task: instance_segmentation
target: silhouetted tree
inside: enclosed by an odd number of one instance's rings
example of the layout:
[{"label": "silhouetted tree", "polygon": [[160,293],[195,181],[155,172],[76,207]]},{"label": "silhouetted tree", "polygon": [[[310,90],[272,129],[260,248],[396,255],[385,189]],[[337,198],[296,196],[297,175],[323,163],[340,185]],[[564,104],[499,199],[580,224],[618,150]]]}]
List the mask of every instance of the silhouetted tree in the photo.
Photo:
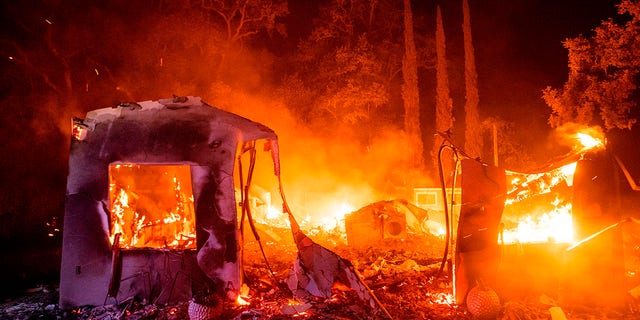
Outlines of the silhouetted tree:
[{"label": "silhouetted tree", "polygon": [[[493,164],[511,170],[523,172],[527,172],[537,166],[529,154],[526,146],[518,142],[523,139],[519,139],[516,135],[519,131],[516,123],[497,118],[491,117],[485,119],[482,123],[483,130],[485,139],[482,140],[489,144],[483,144],[485,147],[484,154],[493,154],[494,158]],[[492,153],[497,151],[497,155]]]},{"label": "silhouetted tree", "polygon": [[186,2],[190,5],[198,6],[208,12],[211,20],[216,22],[217,29],[223,32],[224,39],[220,53],[220,68],[224,67],[229,54],[234,53],[245,39],[256,35],[265,30],[270,35],[277,33],[282,35],[286,35],[286,29],[283,23],[278,19],[284,17],[289,14],[288,3],[286,0],[211,0],[203,1],[191,0]]},{"label": "silhouetted tree", "polygon": [[543,97],[552,112],[548,123],[553,127],[557,127],[569,122],[592,126],[597,125],[609,130],[616,128],[621,129],[630,129],[637,120],[633,115],[638,113],[637,90],[640,68],[640,3],[636,1],[624,0],[618,6],[618,12],[622,15],[626,14],[627,22],[620,24],[611,19],[602,22],[591,37],[579,36],[565,41],[564,45],[568,50],[569,72],[568,79],[562,88],[547,87],[543,92]]},{"label": "silhouetted tree", "polygon": [[295,64],[293,76],[299,78],[305,85],[309,97],[305,101],[314,101],[311,105],[295,106],[294,110],[301,118],[311,122],[320,127],[331,127],[331,123],[353,127],[370,128],[375,123],[382,123],[378,117],[389,119],[389,114],[380,113],[380,109],[388,106],[392,93],[392,83],[400,69],[401,53],[400,44],[397,40],[401,30],[400,13],[394,6],[395,0],[375,1],[355,0],[357,1],[329,1],[320,7],[319,15],[309,36],[301,41],[298,52],[294,59]]},{"label": "silhouetted tree", "polygon": [[[440,6],[437,6],[436,25],[436,94],[436,101],[435,124],[436,131],[447,135],[453,128],[454,117],[453,116],[453,102],[450,95],[450,91],[447,67],[446,52],[446,39],[444,31]],[[439,168],[439,163],[438,158],[440,149],[443,143],[444,138],[439,135],[435,137],[432,153],[434,168]],[[451,171],[452,167],[449,160],[451,161],[450,152],[448,149],[443,155],[443,171],[447,176]],[[445,157],[444,154],[449,155],[449,157]]]},{"label": "silhouetted tree", "polygon": [[402,67],[404,83],[402,87],[402,95],[404,103],[404,129],[411,148],[412,152],[409,156],[410,162],[410,166],[415,169],[424,169],[424,164],[423,145],[420,121],[420,112],[418,82],[417,71],[417,54],[413,29],[413,16],[410,0],[404,0],[404,39],[405,49]]},{"label": "silhouetted tree", "polygon": [[481,157],[482,145],[482,130],[478,112],[479,97],[477,83],[477,73],[475,63],[474,49],[472,41],[472,36],[470,14],[467,0],[463,0],[463,25],[465,68],[465,96],[466,100],[465,105],[465,149],[466,153],[473,157]]}]

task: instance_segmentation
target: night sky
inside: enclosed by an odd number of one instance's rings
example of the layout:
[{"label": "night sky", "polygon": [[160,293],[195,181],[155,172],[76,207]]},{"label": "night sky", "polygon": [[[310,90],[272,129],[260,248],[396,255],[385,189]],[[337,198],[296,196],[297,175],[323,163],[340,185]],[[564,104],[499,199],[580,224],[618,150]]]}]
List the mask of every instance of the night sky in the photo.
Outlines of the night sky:
[{"label": "night sky", "polygon": [[[590,1],[568,0],[551,2],[542,0],[525,0],[507,1],[491,0],[472,2],[472,17],[474,42],[477,58],[479,81],[486,93],[483,97],[487,105],[511,105],[513,110],[517,106],[541,105],[541,90],[547,86],[560,87],[567,78],[567,51],[562,45],[562,41],[579,35],[590,36],[593,30],[601,21],[616,15],[615,1]],[[513,116],[520,116],[517,112]]]},{"label": "night sky", "polygon": [[[519,124],[522,131],[517,134],[533,148],[544,148],[539,151],[543,154],[549,151],[546,147],[539,143],[549,129],[547,121],[551,109],[542,100],[542,90],[548,86],[560,88],[568,78],[568,52],[563,46],[562,41],[582,35],[589,37],[600,22],[616,15],[615,0],[593,1],[567,0],[558,1],[530,0],[499,1],[495,0],[486,1],[470,1],[473,41],[477,64],[481,117],[498,117]],[[461,20],[458,1],[441,1],[444,18],[445,22],[448,50],[461,66],[463,62]],[[464,101],[458,100],[453,102],[463,106]]]}]

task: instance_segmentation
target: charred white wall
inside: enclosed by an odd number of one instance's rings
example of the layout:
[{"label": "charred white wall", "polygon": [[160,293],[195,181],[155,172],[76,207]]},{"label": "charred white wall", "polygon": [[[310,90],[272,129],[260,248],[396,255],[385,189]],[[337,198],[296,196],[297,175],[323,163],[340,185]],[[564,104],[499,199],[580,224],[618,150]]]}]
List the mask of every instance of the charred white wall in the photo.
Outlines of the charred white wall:
[{"label": "charred white wall", "polygon": [[215,250],[199,253],[198,259],[205,260],[208,270],[200,270],[195,252],[178,252],[165,249],[139,249],[122,251],[122,273],[120,290],[115,300],[129,299],[132,295],[164,301],[190,297],[192,286],[211,285],[217,290],[237,290],[240,285],[240,268],[233,175],[237,146],[244,141],[258,139],[276,139],[274,132],[262,125],[204,104],[199,98],[189,97],[186,101],[171,99],[144,102],[89,112],[85,119],[77,122],[89,130],[82,140],[72,138],[69,159],[69,170],[64,223],[60,291],[60,307],[67,308],[84,305],[100,305],[105,302],[112,273],[112,252],[109,238],[109,185],[108,166],[113,162],[136,163],[190,164],[196,213],[197,245],[199,250],[211,236],[206,230],[212,230],[219,245]]}]

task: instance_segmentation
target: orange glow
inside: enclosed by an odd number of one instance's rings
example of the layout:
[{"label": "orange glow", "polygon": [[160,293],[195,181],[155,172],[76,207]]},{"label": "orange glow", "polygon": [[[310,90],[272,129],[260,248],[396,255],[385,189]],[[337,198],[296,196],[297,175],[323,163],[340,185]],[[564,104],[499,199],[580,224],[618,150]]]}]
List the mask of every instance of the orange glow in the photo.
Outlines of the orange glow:
[{"label": "orange glow", "polygon": [[504,205],[513,204],[534,196],[551,192],[553,188],[557,187],[564,182],[569,188],[573,183],[573,178],[577,162],[573,162],[563,166],[543,173],[525,174],[510,172],[510,177],[508,195]]},{"label": "orange glow", "polygon": [[581,132],[576,133],[576,139],[581,143],[582,147],[582,151],[584,151],[595,148],[604,147],[604,138],[602,134],[597,134],[597,136],[595,132],[589,132],[592,134]]},{"label": "orange glow", "polygon": [[324,209],[326,213],[326,215],[319,219],[319,227],[325,230],[334,230],[340,226],[342,226],[345,218],[345,215],[351,212],[355,211],[355,208],[346,202],[334,202],[332,203],[327,203]]},{"label": "orange glow", "polygon": [[[527,174],[510,173],[510,188],[505,204],[505,212],[514,213],[517,217],[503,216],[503,224],[505,228],[501,234],[503,242],[507,244],[516,243],[533,243],[546,242],[569,243],[574,242],[574,231],[572,217],[572,206],[570,202],[561,199],[570,199],[569,188],[573,186],[573,178],[578,162],[572,162],[561,167],[543,173]],[[565,137],[572,137],[574,148],[579,154],[595,148],[603,148],[605,144],[604,135],[599,128],[580,128],[568,127],[569,132],[565,132]],[[555,193],[555,200],[549,202],[549,196],[553,197]]]},{"label": "orange glow", "polygon": [[[505,215],[502,220],[504,229],[501,235],[503,243],[507,244],[520,243],[535,243],[546,242],[569,243],[574,242],[574,234],[571,203],[563,200],[570,198],[569,189],[572,185],[577,162],[573,162],[546,172],[533,174],[510,174],[510,190],[505,201]],[[549,196],[553,197],[553,201],[549,200]]]},{"label": "orange glow", "polygon": [[238,294],[236,297],[236,301],[237,305],[242,306],[250,305],[251,304],[249,294],[250,288],[245,284],[243,284],[240,289]]},{"label": "orange glow", "polygon": [[455,305],[455,299],[453,294],[451,293],[437,292],[433,293],[427,293],[427,295],[430,299],[430,301],[437,304],[448,305]]},{"label": "orange glow", "polygon": [[250,304],[250,300],[249,302],[248,297],[244,297],[240,295],[238,295],[236,299],[236,303],[241,306],[251,305]]},{"label": "orange glow", "polygon": [[505,230],[502,235],[503,242],[506,244],[521,243],[538,243],[543,242],[566,243],[572,243],[574,239],[573,224],[570,204],[568,204],[556,208],[552,211],[543,213],[539,215],[528,215],[519,221],[516,228]]},{"label": "orange glow", "polygon": [[110,195],[111,221],[110,239],[113,243],[116,234],[120,234],[119,246],[123,248],[152,248],[195,249],[195,215],[191,185],[190,165],[115,164],[109,166],[110,182]]}]

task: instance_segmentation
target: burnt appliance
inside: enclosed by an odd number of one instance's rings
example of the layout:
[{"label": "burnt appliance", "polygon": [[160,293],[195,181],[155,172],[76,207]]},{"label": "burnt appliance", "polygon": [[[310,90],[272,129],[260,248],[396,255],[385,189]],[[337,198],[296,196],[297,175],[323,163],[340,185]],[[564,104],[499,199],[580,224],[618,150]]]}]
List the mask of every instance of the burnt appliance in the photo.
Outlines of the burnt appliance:
[{"label": "burnt appliance", "polygon": [[354,247],[364,247],[374,245],[386,239],[404,239],[407,235],[407,210],[403,202],[396,200],[388,200],[373,203],[349,214],[345,215],[345,226],[348,244]]}]

